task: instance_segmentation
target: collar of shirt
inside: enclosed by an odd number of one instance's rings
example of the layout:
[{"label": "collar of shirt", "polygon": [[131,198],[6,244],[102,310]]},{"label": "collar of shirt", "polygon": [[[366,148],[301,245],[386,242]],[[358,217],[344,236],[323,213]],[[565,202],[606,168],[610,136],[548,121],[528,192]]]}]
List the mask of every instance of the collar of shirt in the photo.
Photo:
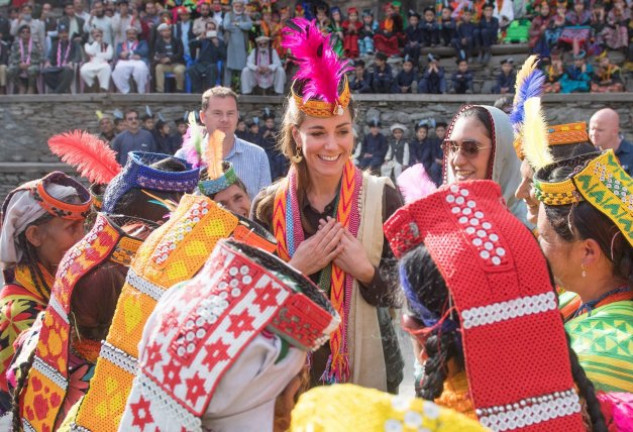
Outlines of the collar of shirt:
[{"label": "collar of shirt", "polygon": [[238,155],[242,153],[244,149],[244,144],[243,144],[241,139],[234,135],[234,143],[232,148],[228,155],[227,155],[225,159],[229,160],[237,154]]}]

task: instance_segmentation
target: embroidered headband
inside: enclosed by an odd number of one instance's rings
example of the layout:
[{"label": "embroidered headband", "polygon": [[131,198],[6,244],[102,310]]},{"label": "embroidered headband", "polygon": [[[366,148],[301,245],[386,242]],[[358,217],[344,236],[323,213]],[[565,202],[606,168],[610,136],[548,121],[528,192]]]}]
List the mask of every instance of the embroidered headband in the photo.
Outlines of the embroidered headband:
[{"label": "embroidered headband", "polygon": [[[631,228],[633,221],[633,180],[621,166],[614,152],[610,149],[597,156],[595,153],[565,160],[555,164],[549,165],[536,173],[534,180],[537,199],[547,205],[553,206],[568,205],[586,201],[614,222],[631,245],[633,245],[633,232]],[[576,166],[573,175],[560,182],[547,182],[553,171],[562,166]]]},{"label": "embroidered headband", "polygon": [[[298,108],[309,116],[325,118],[343,114],[351,100],[349,85],[345,73],[350,68],[347,62],[342,62],[332,47],[331,35],[322,33],[315,20],[309,21],[304,18],[295,18],[284,28],[282,46],[289,51],[299,65],[299,69],[295,75],[291,90],[292,97]],[[302,85],[300,96],[298,93],[298,85]],[[342,92],[338,92],[342,86]]]},{"label": "embroidered headband", "polygon": [[[340,318],[321,290],[307,278],[272,254],[236,241],[224,239],[218,243],[199,274],[170,295],[169,301],[173,308],[155,318],[140,358],[140,369],[135,380],[120,427],[126,430],[141,421],[162,425],[168,424],[173,430],[175,422],[185,430],[199,430],[199,420],[206,412],[224,375],[235,363],[254,337],[266,330],[275,334],[294,347],[304,351],[314,351],[327,341],[329,335],[340,323]],[[144,404],[144,413],[138,413],[138,403]]]},{"label": "embroidered headband", "polygon": [[[33,365],[28,374],[27,381],[23,391],[21,415],[24,428],[30,430],[53,429],[65,400],[70,379],[69,372],[69,349],[71,341],[71,321],[70,317],[72,293],[78,281],[89,272],[108,259],[127,267],[144,239],[133,237],[122,230],[118,224],[134,222],[153,230],[157,225],[145,220],[123,216],[108,216],[100,212],[91,230],[75,245],[66,253],[58,268],[56,279],[44,317],[39,339],[36,346]],[[41,407],[42,411],[29,408],[35,406]]]},{"label": "embroidered headband", "polygon": [[190,193],[194,191],[199,181],[199,169],[193,168],[186,160],[175,158],[186,166],[186,170],[177,172],[165,171],[151,167],[150,165],[172,156],[166,154],[146,152],[130,152],[125,166],[107,187],[103,199],[103,212],[112,213],[121,197],[131,189],[136,188],[170,192]]},{"label": "embroidered headband", "polygon": [[207,167],[201,171],[201,178],[208,178],[205,180],[200,180],[198,184],[198,188],[202,194],[210,197],[221,191],[226,189],[237,181],[238,178],[232,165],[228,162],[224,161],[222,165],[223,170],[223,174],[217,178],[211,179],[207,177]]},{"label": "embroidered headband", "polygon": [[419,244],[423,243],[444,279],[460,319],[464,355],[470,392],[480,423],[494,430],[512,430],[535,425],[548,430],[581,430],[583,426],[578,396],[575,392],[565,334],[545,259],[531,233],[502,203],[501,187],[492,181],[468,181],[444,187],[427,197],[399,209],[384,225],[385,234],[396,256],[400,257]]},{"label": "embroidered headband", "polygon": [[[61,172],[55,171],[40,179],[31,181],[24,184],[10,192],[5,199],[3,204],[1,221],[3,220],[12,197],[16,193],[20,191],[28,191],[33,199],[47,212],[56,217],[73,220],[84,220],[90,211],[91,199],[89,193],[83,185]],[[76,190],[81,203],[77,204],[68,203],[55,198],[47,192],[47,186],[53,184],[71,187]]]}]

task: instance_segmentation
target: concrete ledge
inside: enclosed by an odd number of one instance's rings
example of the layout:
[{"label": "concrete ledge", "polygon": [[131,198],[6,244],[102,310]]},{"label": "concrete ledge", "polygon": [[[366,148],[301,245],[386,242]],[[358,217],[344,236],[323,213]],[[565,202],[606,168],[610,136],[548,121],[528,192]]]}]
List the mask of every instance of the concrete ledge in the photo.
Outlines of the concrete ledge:
[{"label": "concrete ledge", "polygon": [[[189,104],[196,105],[200,103],[200,96],[191,94],[138,94],[126,95],[113,93],[109,94],[57,95],[52,94],[36,95],[16,95],[4,96],[0,98],[0,106],[17,103],[64,104],[93,102],[105,105],[115,105],[119,102],[127,104],[164,103],[167,107],[171,104]],[[488,103],[493,102],[500,96],[493,94],[476,94],[464,95],[444,94],[440,95],[432,94],[410,94],[406,95],[392,94],[355,94],[354,100],[361,103],[368,103],[419,102],[424,104],[433,103],[457,103],[461,102],[476,103]],[[633,102],[633,93],[576,93],[572,94],[546,94],[543,100],[547,103],[604,103],[615,102],[620,103]],[[275,105],[282,104],[286,98],[277,96],[240,96],[240,104]]]},{"label": "concrete ledge", "polygon": [[0,173],[20,173],[43,172],[60,171],[68,173],[76,173],[75,169],[72,167],[63,163],[55,163],[23,162],[25,163],[17,162],[0,162]]},{"label": "concrete ledge", "polygon": [[[529,44],[498,44],[491,46],[491,54],[495,55],[529,54]],[[455,51],[453,47],[440,46],[435,47],[426,47],[421,49],[421,53],[425,55],[429,53],[442,57],[455,57]]]}]

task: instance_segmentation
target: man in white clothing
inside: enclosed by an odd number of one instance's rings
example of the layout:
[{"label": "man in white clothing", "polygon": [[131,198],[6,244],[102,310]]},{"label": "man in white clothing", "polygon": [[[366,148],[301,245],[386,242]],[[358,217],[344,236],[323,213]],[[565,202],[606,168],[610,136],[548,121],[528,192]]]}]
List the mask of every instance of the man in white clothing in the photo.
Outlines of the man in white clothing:
[{"label": "man in white clothing", "polygon": [[256,86],[264,90],[273,87],[276,94],[281,96],[284,92],[284,87],[286,79],[286,75],[276,50],[271,48],[270,43],[270,38],[266,36],[260,36],[256,38],[257,47],[248,55],[246,67],[242,71],[241,78],[242,94],[251,94]]},{"label": "man in white clothing", "polygon": [[111,18],[105,15],[105,9],[102,1],[98,0],[93,3],[89,19],[84,23],[84,31],[90,34],[93,28],[100,28],[103,32],[103,40],[107,43],[111,45],[113,44],[113,39]]},{"label": "man in white clothing", "polygon": [[126,40],[126,31],[128,27],[132,27],[136,28],[138,33],[142,32],[141,25],[137,10],[134,6],[130,12],[128,0],[120,0],[117,2],[118,6],[118,13],[113,16],[111,20],[113,34],[114,36],[114,45],[115,47]]},{"label": "man in white clothing", "polygon": [[126,32],[127,40],[116,47],[116,56],[117,62],[114,70],[112,73],[112,78],[118,90],[122,93],[126,94],[130,92],[130,77],[134,78],[139,93],[145,93],[149,75],[148,61],[149,51],[147,43],[143,40],[139,40],[137,30],[133,27],[129,27]]}]

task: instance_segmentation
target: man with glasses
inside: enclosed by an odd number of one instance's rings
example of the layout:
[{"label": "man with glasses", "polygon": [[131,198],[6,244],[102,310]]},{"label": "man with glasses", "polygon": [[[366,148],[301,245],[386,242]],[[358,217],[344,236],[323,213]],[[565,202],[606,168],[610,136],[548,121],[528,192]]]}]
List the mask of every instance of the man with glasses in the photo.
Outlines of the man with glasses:
[{"label": "man with glasses", "polygon": [[127,130],[117,135],[112,142],[111,147],[117,154],[117,161],[123,166],[126,164],[129,152],[134,151],[157,152],[157,146],[151,133],[145,130],[140,127],[140,121],[138,111],[131,109],[126,112],[125,117],[127,126]]}]

